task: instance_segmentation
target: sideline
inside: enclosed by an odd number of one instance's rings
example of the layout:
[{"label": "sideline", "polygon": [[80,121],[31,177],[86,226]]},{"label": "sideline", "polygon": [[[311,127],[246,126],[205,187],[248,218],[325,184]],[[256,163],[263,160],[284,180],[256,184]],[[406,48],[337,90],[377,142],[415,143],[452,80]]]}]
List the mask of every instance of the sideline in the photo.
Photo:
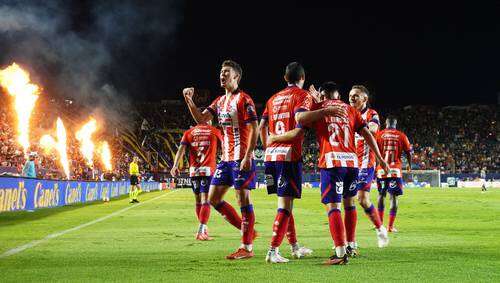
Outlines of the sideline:
[{"label": "sideline", "polygon": [[0,254],[0,259],[8,257],[16,254],[21,252],[25,250],[46,242],[50,240],[71,232],[76,231],[81,229],[103,221],[120,214],[134,208],[161,198],[179,190],[173,190],[171,191],[156,197],[122,209],[102,217],[80,225],[76,226],[72,228],[51,234],[50,234],[43,238],[38,240],[33,241],[23,245],[17,247]]}]

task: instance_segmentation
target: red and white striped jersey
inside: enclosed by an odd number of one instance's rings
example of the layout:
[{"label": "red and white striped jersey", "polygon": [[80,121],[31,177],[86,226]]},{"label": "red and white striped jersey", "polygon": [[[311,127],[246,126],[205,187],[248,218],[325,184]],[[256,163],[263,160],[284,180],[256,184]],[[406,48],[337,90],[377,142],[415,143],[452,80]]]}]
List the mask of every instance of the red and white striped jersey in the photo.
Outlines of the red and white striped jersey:
[{"label": "red and white striped jersey", "polygon": [[[326,168],[343,167],[358,168],[358,160],[356,152],[355,137],[355,132],[359,132],[366,124],[362,118],[360,113],[353,107],[339,100],[325,100],[318,104],[310,102],[303,105],[306,110],[314,110],[331,106],[338,105],[344,107],[347,111],[347,116],[342,118],[330,116],[325,117],[317,121],[313,124],[320,147],[320,155],[318,165],[319,168]],[[309,105],[314,105],[311,109],[307,109]],[[307,99],[312,99],[309,95]]]},{"label": "red and white striped jersey", "polygon": [[[298,126],[295,117],[295,113],[299,111],[304,99],[308,96],[308,92],[294,85],[295,86],[290,86],[273,95],[267,102],[261,119],[267,120],[268,122],[269,133],[279,135],[294,129]],[[265,161],[287,161],[294,162],[302,160],[302,147],[303,137],[302,135],[292,141],[279,143],[275,142],[268,146],[265,153]]]},{"label": "red and white striped jersey", "polygon": [[222,152],[222,161],[237,161],[243,159],[247,149],[248,145],[249,127],[249,123],[257,120],[256,112],[254,103],[250,96],[242,91],[237,91],[239,92],[229,95],[222,95],[215,99],[207,109],[216,117],[217,117],[223,133]]},{"label": "red and white striped jersey", "polygon": [[198,125],[193,127],[185,132],[181,140],[181,144],[187,146],[189,153],[189,171],[190,177],[199,176],[212,176],[216,167],[217,145],[222,141],[222,137],[220,131],[214,127],[207,125]]},{"label": "red and white striped jersey", "polygon": [[[357,153],[359,164],[359,169],[370,168],[374,168],[376,164],[376,158],[375,153],[371,150],[363,137],[357,133],[355,135]],[[369,108],[365,108],[365,109],[361,111],[361,115],[366,124],[369,125],[373,123],[377,125],[377,131],[380,126],[380,122],[378,113],[374,110]]]},{"label": "red and white striped jersey", "polygon": [[389,170],[388,175],[379,165],[377,168],[377,178],[395,177],[402,178],[402,162],[401,157],[403,152],[409,151],[413,150],[406,135],[400,131],[393,129],[384,129],[378,133],[377,138],[377,142],[383,158],[389,165]]}]

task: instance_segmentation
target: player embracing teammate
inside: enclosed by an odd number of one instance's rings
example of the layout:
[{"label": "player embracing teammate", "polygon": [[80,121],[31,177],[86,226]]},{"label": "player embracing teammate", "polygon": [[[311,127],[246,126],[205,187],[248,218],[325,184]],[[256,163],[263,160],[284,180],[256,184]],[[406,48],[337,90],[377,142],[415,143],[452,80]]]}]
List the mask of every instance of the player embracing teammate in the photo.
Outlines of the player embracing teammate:
[{"label": "player embracing teammate", "polygon": [[[250,191],[255,188],[256,179],[255,164],[253,154],[258,136],[257,123],[257,117],[254,103],[248,94],[239,89],[239,85],[242,75],[242,69],[239,64],[231,60],[227,60],[222,63],[220,74],[220,86],[225,90],[224,94],[215,99],[207,109],[200,111],[193,100],[194,88],[187,88],[183,90],[183,95],[194,120],[198,123],[204,123],[216,117],[223,132],[222,151],[222,161],[218,164],[210,185],[209,194],[209,202],[227,221],[242,232],[241,246],[233,253],[225,257],[230,260],[254,257],[253,247],[255,216],[250,196]],[[224,201],[224,196],[231,186],[235,187],[237,200],[240,206],[241,218],[231,204]]]},{"label": "player embracing teammate", "polygon": [[279,248],[286,233],[286,235],[291,246],[292,256],[296,258],[301,258],[311,254],[313,250],[300,246],[297,242],[293,212],[293,200],[301,198],[302,184],[302,149],[303,135],[299,135],[294,139],[284,142],[274,141],[273,137],[289,131],[298,131],[302,127],[297,124],[295,117],[302,110],[301,106],[308,95],[307,91],[302,89],[305,79],[305,70],[297,61],[287,65],[284,78],[288,86],[274,95],[267,101],[259,128],[261,140],[265,150],[265,171],[268,194],[278,194],[278,209],[273,225],[273,232],[269,250],[266,256],[266,262],[273,263],[284,263],[289,261],[280,255]]},{"label": "player embracing teammate", "polygon": [[[360,204],[376,229],[379,247],[385,247],[389,241],[386,228],[384,227],[377,211],[370,200],[370,191],[372,182],[375,178],[376,162],[375,152],[371,150],[367,142],[364,137],[357,133],[355,133],[355,140],[359,169],[357,184],[358,198]],[[349,99],[350,105],[357,109],[360,113],[368,128],[372,135],[376,137],[380,127],[380,119],[378,113],[374,110],[368,107],[369,93],[368,89],[362,85],[354,85],[349,93]],[[346,207],[346,227],[352,228],[347,233],[347,238],[348,244],[347,248],[348,252],[351,256],[355,256],[359,253],[355,238],[356,226],[350,223],[356,223],[357,219],[355,206]]]}]

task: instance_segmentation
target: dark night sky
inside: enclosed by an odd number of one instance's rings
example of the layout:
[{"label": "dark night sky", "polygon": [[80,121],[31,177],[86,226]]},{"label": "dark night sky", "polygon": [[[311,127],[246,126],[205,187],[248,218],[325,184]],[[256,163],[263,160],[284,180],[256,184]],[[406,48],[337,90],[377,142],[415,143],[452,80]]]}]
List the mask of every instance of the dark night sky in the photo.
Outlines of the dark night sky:
[{"label": "dark night sky", "polygon": [[[244,5],[234,2],[208,1],[185,1],[176,6],[178,21],[174,31],[151,48],[147,34],[137,37],[126,46],[112,50],[114,64],[107,68],[107,75],[116,88],[131,95],[136,100],[154,100],[180,98],[181,88],[188,86],[209,89],[214,93],[219,92],[218,77],[221,60],[230,58],[240,63],[244,71],[241,87],[260,102],[285,85],[282,78],[285,65],[292,61],[300,61],[306,69],[306,85],[320,83],[326,80],[334,80],[344,88],[344,98],[351,84],[366,84],[375,96],[377,105],[404,104],[443,104],[496,103],[500,87],[500,2],[471,1],[467,4],[409,4],[405,1],[383,7],[376,3],[343,5],[309,1],[267,1],[261,4],[246,0]],[[84,32],[92,26],[92,1],[85,1],[72,7],[73,28],[78,32]],[[163,8],[137,1],[139,6],[150,5],[155,17],[161,17]],[[166,18],[173,11],[165,11]]]}]

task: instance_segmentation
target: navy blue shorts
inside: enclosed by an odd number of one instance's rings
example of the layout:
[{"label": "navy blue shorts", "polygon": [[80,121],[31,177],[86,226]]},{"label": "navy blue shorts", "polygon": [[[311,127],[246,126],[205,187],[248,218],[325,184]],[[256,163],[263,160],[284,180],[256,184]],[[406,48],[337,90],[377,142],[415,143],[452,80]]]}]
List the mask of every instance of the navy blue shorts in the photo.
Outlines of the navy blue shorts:
[{"label": "navy blue shorts", "polygon": [[211,182],[212,176],[197,176],[195,177],[191,177],[191,182],[193,193],[197,194],[202,193],[208,193]]},{"label": "navy blue shorts", "polygon": [[218,164],[212,179],[211,185],[215,185],[234,186],[235,189],[248,189],[250,190],[255,189],[256,183],[256,179],[255,162],[253,159],[251,162],[251,167],[249,171],[240,171],[240,161],[222,161]]},{"label": "navy blue shorts", "polygon": [[389,178],[377,178],[377,187],[380,195],[385,196],[387,192],[390,194],[397,195],[395,196],[403,195],[403,182],[402,178],[391,177]]},{"label": "navy blue shorts", "polygon": [[356,182],[358,176],[359,168],[337,167],[339,168],[322,169],[320,170],[321,192],[321,200],[323,204],[332,203],[340,203],[343,198],[354,197],[357,195]]},{"label": "navy blue shorts", "polygon": [[302,162],[294,162],[274,161],[269,162],[265,162],[265,169],[266,181],[267,189],[269,194],[276,194],[281,197],[285,197],[286,196],[296,198],[301,198],[302,170]]},{"label": "navy blue shorts", "polygon": [[372,168],[364,168],[360,170],[359,170],[356,188],[358,191],[361,190],[368,192],[370,192],[371,188],[371,184],[374,179],[375,175],[375,170],[372,166]]}]

